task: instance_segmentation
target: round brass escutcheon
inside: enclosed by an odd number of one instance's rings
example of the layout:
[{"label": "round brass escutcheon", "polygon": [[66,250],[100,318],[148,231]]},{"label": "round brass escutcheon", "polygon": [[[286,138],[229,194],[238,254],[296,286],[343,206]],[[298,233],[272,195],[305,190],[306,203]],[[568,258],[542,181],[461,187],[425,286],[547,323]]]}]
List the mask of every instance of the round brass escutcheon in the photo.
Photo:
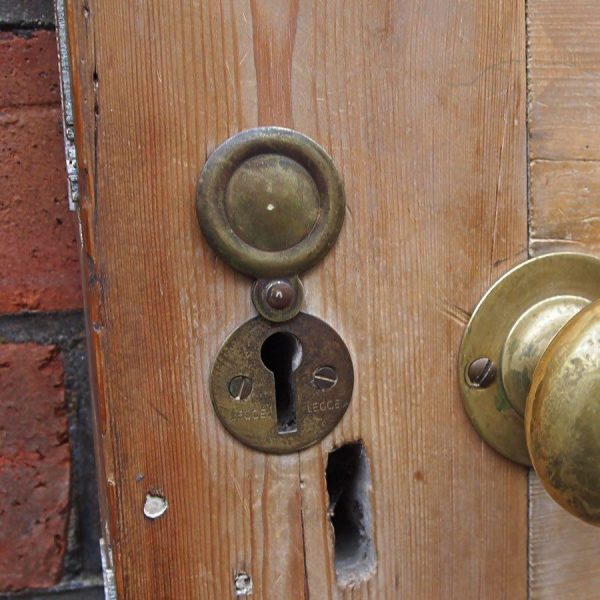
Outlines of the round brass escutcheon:
[{"label": "round brass escutcheon", "polygon": [[231,334],[220,349],[211,370],[210,391],[214,408],[219,418],[228,431],[241,442],[263,452],[281,454],[299,451],[320,441],[337,425],[345,413],[351,400],[354,384],[354,373],[350,354],[344,342],[332,327],[316,317],[300,312],[295,318],[284,323],[273,323],[257,317],[244,323]]},{"label": "round brass escutcheon", "polygon": [[[466,412],[474,427],[485,441],[504,456],[516,462],[530,466],[531,460],[525,437],[524,413],[533,375],[549,342],[580,309],[600,297],[600,259],[589,255],[573,253],[557,253],[542,256],[523,263],[507,273],[494,284],[477,305],[465,330],[459,353],[459,383]],[[487,386],[474,385],[468,375],[471,364],[482,357],[486,358],[499,373]]]},{"label": "round brass escutcheon", "polygon": [[289,276],[303,272],[322,258],[334,244],[342,225],[345,211],[345,197],[342,182],[332,161],[323,148],[306,136],[288,129],[276,127],[262,127],[241,132],[228,139],[210,155],[199,177],[196,200],[197,215],[203,234],[214,251],[231,266],[253,277],[271,278]]},{"label": "round brass escutcheon", "polygon": [[536,367],[527,403],[525,426],[528,447],[534,468],[548,493],[565,509],[587,522],[600,526],[600,300],[582,310],[565,325],[550,343]]}]

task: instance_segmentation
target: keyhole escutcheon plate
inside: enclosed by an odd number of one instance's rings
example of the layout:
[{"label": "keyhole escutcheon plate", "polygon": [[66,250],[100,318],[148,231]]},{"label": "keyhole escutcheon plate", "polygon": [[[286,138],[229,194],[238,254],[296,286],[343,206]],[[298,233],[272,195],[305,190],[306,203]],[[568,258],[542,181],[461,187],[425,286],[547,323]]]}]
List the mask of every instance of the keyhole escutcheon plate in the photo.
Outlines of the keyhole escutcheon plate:
[{"label": "keyhole escutcheon plate", "polygon": [[246,322],[231,334],[220,349],[212,368],[210,382],[211,397],[217,415],[229,432],[244,444],[265,452],[283,454],[301,450],[314,444],[326,436],[341,420],[351,400],[354,384],[354,373],[350,354],[344,342],[334,329],[320,319],[301,312],[293,319],[284,323],[273,323],[258,317]]}]

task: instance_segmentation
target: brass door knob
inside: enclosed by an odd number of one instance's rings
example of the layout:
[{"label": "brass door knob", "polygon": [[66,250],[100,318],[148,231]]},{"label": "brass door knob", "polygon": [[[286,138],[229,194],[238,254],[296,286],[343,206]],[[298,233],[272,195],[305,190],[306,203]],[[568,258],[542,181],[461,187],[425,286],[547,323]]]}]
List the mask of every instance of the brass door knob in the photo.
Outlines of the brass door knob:
[{"label": "brass door knob", "polygon": [[600,300],[582,310],[566,324],[552,340],[535,369],[526,405],[525,424],[527,444],[533,465],[545,488],[558,503],[576,516],[596,525],[600,525]]},{"label": "brass door knob", "polygon": [[600,299],[600,260],[592,256],[572,253],[558,253],[544,256],[521,264],[501,278],[487,293],[476,308],[466,329],[459,355],[460,385],[467,414],[483,439],[508,458],[525,465],[533,465],[548,493],[565,509],[587,522],[600,526]]}]

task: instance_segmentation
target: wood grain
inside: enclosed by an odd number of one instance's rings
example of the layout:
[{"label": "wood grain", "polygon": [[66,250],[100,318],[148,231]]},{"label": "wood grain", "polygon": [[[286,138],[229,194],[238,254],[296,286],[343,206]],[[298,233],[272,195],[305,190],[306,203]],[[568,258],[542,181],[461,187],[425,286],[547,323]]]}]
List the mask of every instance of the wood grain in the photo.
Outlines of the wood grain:
[{"label": "wood grain", "polygon": [[545,252],[566,251],[600,253],[600,162],[575,160],[551,161],[533,160],[530,167],[531,218],[530,245],[532,255],[538,255]]},{"label": "wood grain", "polygon": [[[530,205],[530,253],[535,256],[547,252],[561,251],[600,252],[600,35],[600,4],[593,0],[530,0],[528,4],[528,28]],[[554,503],[546,494],[536,476],[532,473],[530,480],[530,594],[531,600],[588,600],[600,598],[600,530],[579,522]]]},{"label": "wood grain", "polygon": [[[465,418],[456,383],[456,353],[469,310],[500,273],[526,258],[525,21],[523,0],[494,2],[352,1],[181,0],[177,3],[71,0],[69,25],[75,71],[78,144],[85,187],[81,210],[88,321],[97,413],[97,436],[105,531],[112,545],[119,598],[232,599],[234,573],[243,569],[253,577],[255,599],[517,599],[526,597],[527,480],[523,470],[498,456],[483,443]],[[259,124],[289,125],[313,137],[331,153],[345,180],[349,210],[335,250],[304,278],[307,311],[326,319],[340,332],[352,352],[357,377],[354,399],[341,425],[319,445],[297,456],[266,456],[242,447],[223,430],[212,409],[207,387],[210,364],[227,333],[252,315],[250,282],[218,261],[202,240],[193,209],[196,178],[209,152],[232,133]],[[335,581],[324,475],[328,451],[342,442],[363,439],[371,465],[377,572],[354,590],[340,588]],[[165,516],[153,522],[144,518],[142,509],[147,491],[161,492],[170,504]]]}]

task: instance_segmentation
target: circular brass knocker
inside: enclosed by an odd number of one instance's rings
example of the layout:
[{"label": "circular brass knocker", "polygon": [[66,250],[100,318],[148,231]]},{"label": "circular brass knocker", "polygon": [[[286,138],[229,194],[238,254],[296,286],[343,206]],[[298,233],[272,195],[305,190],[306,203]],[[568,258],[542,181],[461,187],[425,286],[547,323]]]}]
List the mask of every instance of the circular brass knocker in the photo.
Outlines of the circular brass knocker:
[{"label": "circular brass knocker", "polygon": [[306,136],[288,129],[277,127],[263,127],[244,131],[231,137],[210,155],[201,173],[197,189],[196,208],[200,226],[209,244],[220,257],[234,268],[256,278],[271,278],[296,275],[310,268],[325,255],[334,243],[342,226],[345,209],[345,197],[342,182],[332,161],[323,148]]}]

